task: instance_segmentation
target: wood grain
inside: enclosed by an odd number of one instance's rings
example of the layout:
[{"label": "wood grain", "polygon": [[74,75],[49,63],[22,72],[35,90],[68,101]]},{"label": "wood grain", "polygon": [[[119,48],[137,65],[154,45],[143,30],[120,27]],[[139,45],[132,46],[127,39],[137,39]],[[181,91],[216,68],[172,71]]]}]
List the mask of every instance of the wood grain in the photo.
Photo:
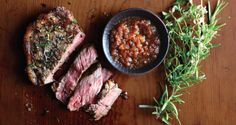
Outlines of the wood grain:
[{"label": "wood grain", "polygon": [[[66,107],[56,100],[49,86],[37,87],[30,84],[24,71],[25,64],[25,60],[22,49],[22,39],[26,26],[36,18],[39,13],[46,12],[52,8],[58,6],[65,6],[73,12],[79,23],[84,30],[87,36],[85,41],[94,43],[101,46],[101,36],[104,26],[110,17],[121,10],[132,7],[140,7],[149,9],[157,13],[167,9],[174,0],[34,0],[0,0],[0,68],[0,125],[92,125],[153,125],[162,124],[151,115],[151,110],[142,110],[137,108],[138,104],[148,103],[152,103],[152,97],[160,94],[159,88],[157,83],[163,81],[164,77],[163,70],[163,65],[155,70],[143,76],[129,76],[115,72],[115,79],[119,84],[123,90],[128,91],[130,99],[126,100],[118,99],[112,108],[108,116],[97,122],[90,121],[88,116],[82,112],[69,112]],[[185,94],[183,98],[186,100],[186,104],[180,106],[180,118],[183,125],[232,125],[236,124],[236,90],[235,92],[236,84],[236,56],[235,52],[236,42],[236,35],[235,0],[228,0],[229,4],[220,16],[228,23],[220,32],[221,35],[213,41],[220,42],[221,46],[212,50],[210,56],[202,64],[202,69],[207,75],[207,79],[201,83],[187,90],[192,94]],[[27,110],[26,103],[32,103],[32,111]],[[49,113],[45,114],[45,109],[49,109]],[[178,123],[175,121],[171,121],[174,125]],[[214,4],[216,0],[211,0]],[[101,54],[100,46],[98,48]],[[230,19],[226,18],[230,15]]]}]

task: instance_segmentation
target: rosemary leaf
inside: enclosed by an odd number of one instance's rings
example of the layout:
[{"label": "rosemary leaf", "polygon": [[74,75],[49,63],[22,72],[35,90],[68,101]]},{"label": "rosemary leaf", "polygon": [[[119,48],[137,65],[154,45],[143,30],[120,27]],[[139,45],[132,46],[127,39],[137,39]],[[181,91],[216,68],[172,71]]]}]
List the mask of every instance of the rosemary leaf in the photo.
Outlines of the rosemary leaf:
[{"label": "rosemary leaf", "polygon": [[173,117],[177,119],[178,123],[181,124],[179,117],[179,111],[175,104],[183,104],[184,102],[181,98],[185,92],[184,90],[189,87],[196,84],[205,79],[205,74],[200,71],[200,64],[202,60],[207,58],[211,49],[220,45],[211,43],[212,39],[217,35],[219,29],[223,27],[226,23],[218,24],[220,18],[217,18],[217,16],[223,9],[227,5],[224,1],[218,0],[215,8],[213,12],[211,10],[211,5],[209,1],[207,7],[202,5],[202,0],[200,5],[197,5],[192,2],[192,0],[176,0],[172,7],[168,12],[162,12],[164,17],[164,21],[169,32],[170,43],[170,47],[169,52],[164,62],[166,78],[167,82],[163,93],[158,99],[154,98],[154,105],[139,105],[140,108],[151,108],[155,110],[151,113],[161,119],[164,123],[169,125],[171,124],[169,120]]}]

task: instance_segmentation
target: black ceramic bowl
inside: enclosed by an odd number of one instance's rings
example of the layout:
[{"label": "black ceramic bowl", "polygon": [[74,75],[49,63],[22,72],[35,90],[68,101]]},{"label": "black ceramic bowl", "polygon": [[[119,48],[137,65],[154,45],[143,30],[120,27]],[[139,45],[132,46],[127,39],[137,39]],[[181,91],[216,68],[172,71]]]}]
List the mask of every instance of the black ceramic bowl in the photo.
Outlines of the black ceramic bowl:
[{"label": "black ceramic bowl", "polygon": [[[128,74],[136,75],[141,74],[143,74],[153,69],[161,64],[161,63],[164,59],[167,53],[169,46],[168,32],[162,20],[154,13],[148,10],[139,8],[129,8],[131,9],[124,10],[113,16],[106,26],[104,30],[102,41],[103,50],[106,57],[113,67],[122,72]],[[154,25],[156,27],[158,34],[159,32],[160,43],[160,47],[158,55],[156,59],[152,62],[140,68],[129,68],[125,67],[121,64],[113,60],[113,59],[110,53],[109,40],[110,31],[123,19],[129,17],[139,17],[145,19],[150,20],[153,26]]]}]

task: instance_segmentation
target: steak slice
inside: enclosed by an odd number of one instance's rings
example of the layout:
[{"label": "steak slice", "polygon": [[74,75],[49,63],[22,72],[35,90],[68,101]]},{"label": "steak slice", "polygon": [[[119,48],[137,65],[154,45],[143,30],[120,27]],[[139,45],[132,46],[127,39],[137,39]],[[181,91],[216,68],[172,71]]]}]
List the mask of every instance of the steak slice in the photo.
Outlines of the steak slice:
[{"label": "steak slice", "polygon": [[114,81],[108,80],[104,85],[103,89],[101,91],[98,96],[98,100],[96,104],[91,104],[86,111],[87,112],[88,112],[92,115],[95,120],[98,120],[104,116],[108,114],[108,113],[111,108],[111,107],[117,98],[118,98],[122,91],[119,87],[118,89],[118,85],[113,82]]},{"label": "steak slice", "polygon": [[71,66],[69,70],[65,76],[63,77],[59,83],[55,83],[51,86],[54,91],[57,99],[65,103],[67,102],[69,97],[73,94],[75,88],[78,82],[81,77],[82,73],[87,70],[90,66],[96,62],[96,58],[98,57],[97,53],[94,47],[92,46],[88,46],[84,48],[83,48]]},{"label": "steak slice", "polygon": [[26,69],[30,80],[33,84],[37,85],[41,85],[50,83],[54,81],[53,77],[56,72],[59,68],[67,59],[70,54],[81,44],[84,39],[85,35],[81,30],[78,25],[76,20],[71,12],[63,7],[57,7],[48,13],[40,15],[35,22],[28,26],[24,38],[24,48],[26,56],[27,61],[27,65]]},{"label": "steak slice", "polygon": [[67,108],[71,111],[79,110],[82,106],[84,106],[88,104],[91,104],[94,100],[94,99],[101,89],[101,88],[103,84],[102,73],[102,69],[100,64],[92,73],[85,77],[81,79],[76,88],[73,96],[69,99],[69,104],[68,102]]},{"label": "steak slice", "polygon": [[102,80],[103,78],[103,84],[105,82],[113,75],[112,72],[111,72],[105,68],[103,68],[102,71],[102,78],[103,76]]}]

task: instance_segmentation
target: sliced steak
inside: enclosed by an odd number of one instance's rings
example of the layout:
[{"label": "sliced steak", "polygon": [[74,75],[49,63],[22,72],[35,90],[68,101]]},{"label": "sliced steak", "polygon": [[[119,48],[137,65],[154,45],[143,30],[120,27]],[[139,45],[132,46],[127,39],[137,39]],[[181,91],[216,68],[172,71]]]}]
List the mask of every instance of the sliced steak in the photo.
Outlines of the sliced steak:
[{"label": "sliced steak", "polygon": [[61,80],[59,83],[54,83],[52,87],[56,95],[56,98],[61,101],[65,103],[67,102],[69,97],[73,94],[75,88],[83,72],[87,70],[90,66],[96,62],[96,58],[98,57],[97,53],[94,47],[92,46],[88,46],[84,48],[82,48],[84,49],[80,52],[67,73]]},{"label": "sliced steak", "polygon": [[24,38],[24,47],[27,60],[27,66],[26,68],[29,78],[33,84],[37,85],[41,85],[53,82],[54,81],[53,77],[55,73],[59,68],[67,59],[70,54],[81,44],[85,36],[85,35],[81,30],[78,25],[76,20],[71,12],[63,7],[57,7],[48,13],[40,15],[36,21],[29,25],[26,31]]},{"label": "sliced steak", "polygon": [[68,102],[67,108],[71,111],[79,110],[82,106],[84,106],[88,104],[91,104],[94,100],[96,96],[99,92],[100,91],[103,84],[102,71],[101,65],[99,65],[96,69],[95,71],[94,71],[90,74],[81,79],[76,88],[73,96],[69,99],[69,104]]},{"label": "sliced steak", "polygon": [[111,71],[110,71],[105,68],[103,68],[102,71],[103,83],[105,82],[113,75]]},{"label": "sliced steak", "polygon": [[118,89],[118,85],[113,82],[114,81],[108,80],[105,84],[103,88],[99,94],[98,96],[98,100],[96,104],[93,104],[89,105],[88,109],[85,111],[88,112],[93,116],[95,120],[98,120],[104,116],[108,114],[108,113],[111,108],[111,107],[117,98],[118,98],[122,91],[119,87]]}]

